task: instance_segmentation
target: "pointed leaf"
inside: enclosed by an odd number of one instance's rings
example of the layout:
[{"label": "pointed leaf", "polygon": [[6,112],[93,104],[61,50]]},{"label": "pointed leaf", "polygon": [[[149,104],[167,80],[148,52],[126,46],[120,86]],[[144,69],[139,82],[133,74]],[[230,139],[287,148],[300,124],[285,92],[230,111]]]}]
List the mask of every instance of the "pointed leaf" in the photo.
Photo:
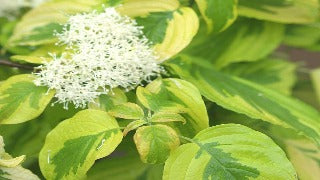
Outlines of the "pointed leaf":
[{"label": "pointed leaf", "polygon": [[151,121],[151,122],[158,123],[175,122],[182,122],[184,124],[186,123],[186,119],[182,116],[181,115],[176,113],[161,112],[157,112],[152,116]]},{"label": "pointed leaf", "polygon": [[291,62],[279,59],[273,58],[265,58],[267,59],[260,60],[256,62],[244,63],[235,63],[230,65],[223,69],[223,71],[229,74],[247,79],[251,81],[265,86],[288,95],[290,95],[293,87],[296,81],[296,76],[295,72],[297,65]]},{"label": "pointed leaf", "polygon": [[110,179],[115,180],[132,180],[136,179],[147,180],[161,180],[162,178],[163,164],[156,165],[146,164],[141,161],[138,153],[135,147],[133,140],[130,138],[125,138],[123,142],[117,147],[116,153],[121,153],[121,156],[115,156],[108,158],[103,159],[95,163],[88,173],[87,179],[92,180]]},{"label": "pointed leaf", "polygon": [[[205,105],[200,94],[198,90],[195,86],[188,82],[180,79],[168,78],[170,79],[158,79],[150,83],[146,88],[140,87],[137,88],[137,96],[140,102],[147,108],[155,112],[180,113],[187,120],[186,124],[182,124],[181,122],[173,122],[171,127],[175,127],[173,128],[185,136],[192,137],[198,132],[205,128],[209,127],[208,117]],[[177,104],[178,106],[174,107],[173,105],[168,107],[168,103],[170,105]],[[169,109],[173,107],[173,111]],[[179,112],[180,108],[183,111]],[[168,111],[163,110],[167,109]]]},{"label": "pointed leaf", "polygon": [[197,33],[198,32],[199,22],[197,14],[190,8],[186,7],[179,9],[173,13],[173,19],[169,21],[168,22],[168,27],[167,27],[165,35],[161,43],[155,45],[155,50],[160,58],[161,61],[164,61],[177,54],[181,51],[186,47],[187,47],[193,38]]},{"label": "pointed leaf", "polygon": [[212,179],[229,179],[233,180],[238,179],[277,179],[296,180],[296,175],[295,170],[283,151],[268,137],[261,133],[241,125],[231,124],[226,124],[205,129],[195,136],[192,143],[184,144],[174,151],[171,154],[165,165],[163,180],[173,180]]},{"label": "pointed leaf", "polygon": [[[148,16],[150,14],[157,12],[161,12],[174,11],[178,9],[180,5],[179,0],[115,0],[117,1],[121,1],[118,3],[122,4],[116,8],[118,12],[124,15],[126,15],[134,18],[139,16],[142,17]],[[112,6],[115,4],[111,4]]]},{"label": "pointed leaf", "polygon": [[93,0],[89,1],[85,0],[70,0],[66,1],[53,1],[47,2],[33,9],[24,15],[21,20],[17,25],[9,41],[9,46],[34,46],[46,44],[53,44],[58,40],[54,35],[55,32],[61,32],[63,25],[68,19],[68,15],[72,15],[77,13],[91,11],[95,6],[97,7],[101,6],[103,2],[102,0]]},{"label": "pointed leaf", "polygon": [[94,164],[95,160],[102,158],[112,153],[121,141],[122,139],[122,134],[115,119],[103,111],[95,110],[85,110],[79,112],[73,117],[64,121],[49,133],[46,139],[45,144],[40,153],[39,157],[40,167],[43,174],[47,179],[60,179],[64,178],[69,179],[82,179],[91,166]]},{"label": "pointed leaf", "polygon": [[129,132],[138,128],[139,127],[144,125],[148,123],[147,122],[143,120],[137,120],[135,121],[134,121],[128,124],[124,130],[123,133],[123,134],[125,137],[128,133]]},{"label": "pointed leaf", "polygon": [[318,102],[320,103],[320,69],[315,69],[317,70],[313,70],[311,74],[311,77],[315,92],[318,98]]},{"label": "pointed leaf", "polygon": [[175,131],[171,128],[169,126],[161,125],[151,125],[153,126],[148,126],[140,127],[136,132],[134,136],[134,141],[136,145],[142,161],[146,163],[154,164],[159,163],[163,163],[168,157],[171,151],[177,148],[180,144],[179,138]]},{"label": "pointed leaf", "polygon": [[199,65],[203,60],[187,56],[177,58],[169,65],[173,71],[183,78],[197,85],[200,91],[208,100],[212,101],[225,108],[248,116],[255,119],[259,119],[278,125],[291,128],[303,134],[311,139],[320,146],[320,126],[319,122],[320,118],[320,113],[310,106],[296,99],[289,97],[270,89],[244,79],[232,76],[217,71],[211,67],[206,65]]},{"label": "pointed leaf", "polygon": [[14,124],[21,123],[26,121],[31,120],[39,116],[44,110],[51,100],[54,94],[53,91],[48,92],[48,89],[45,87],[41,87],[37,86],[33,83],[34,77],[33,75],[29,75],[25,74],[26,75],[21,75],[13,76],[4,82],[0,86],[0,124]]},{"label": "pointed leaf", "polygon": [[320,149],[318,148],[312,143],[308,141],[303,139],[295,140],[291,139],[293,140],[289,140],[285,141],[286,149],[289,158],[296,170],[299,178],[301,180],[315,180],[319,178],[320,176]]},{"label": "pointed leaf", "polygon": [[221,68],[236,62],[248,62],[260,60],[272,52],[279,46],[282,41],[285,30],[284,26],[276,23],[259,21],[254,19],[238,18],[236,22],[226,30],[218,34],[207,35],[206,30],[203,26],[201,26],[198,34],[184,52],[191,55],[203,58],[213,63],[217,68]]},{"label": "pointed leaf", "polygon": [[115,107],[116,106],[127,102],[127,98],[123,90],[119,89],[116,88],[111,91],[106,95],[100,95],[99,98],[96,99],[94,103],[89,103],[89,105],[88,105],[90,109],[94,109],[99,110],[108,111]]},{"label": "pointed leaf", "polygon": [[237,17],[237,6],[238,0],[196,0],[197,3],[201,13],[205,20],[207,24],[209,33],[210,32],[221,32],[233,23]]},{"label": "pointed leaf", "polygon": [[39,178],[30,171],[26,169],[25,169],[20,165],[25,158],[25,156],[20,156],[16,158],[12,158],[10,155],[5,152],[3,138],[4,137],[0,136],[0,179],[3,180],[39,180]]},{"label": "pointed leaf", "polygon": [[10,168],[15,167],[21,164],[25,159],[25,155],[20,156],[15,158],[5,159],[0,159],[0,167],[3,166],[1,167],[6,167]]},{"label": "pointed leaf", "polygon": [[291,23],[295,23],[299,24],[304,23],[310,23],[316,21],[319,16],[319,0],[239,0],[239,15],[260,19],[265,20],[291,24]]},{"label": "pointed leaf", "polygon": [[120,105],[115,106],[109,111],[107,112],[111,115],[115,117],[126,119],[142,119],[144,118],[144,114],[143,110],[139,105],[132,103],[128,102]]}]

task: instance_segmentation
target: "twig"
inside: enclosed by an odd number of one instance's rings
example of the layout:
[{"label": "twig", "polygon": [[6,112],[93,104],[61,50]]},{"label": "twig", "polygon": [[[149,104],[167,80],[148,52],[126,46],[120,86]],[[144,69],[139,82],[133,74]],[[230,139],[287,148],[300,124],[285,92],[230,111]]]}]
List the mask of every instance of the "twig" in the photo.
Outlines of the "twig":
[{"label": "twig", "polygon": [[6,60],[0,60],[0,67],[1,65],[5,66],[14,67],[27,70],[34,70],[34,67],[27,65],[25,65],[21,64]]}]

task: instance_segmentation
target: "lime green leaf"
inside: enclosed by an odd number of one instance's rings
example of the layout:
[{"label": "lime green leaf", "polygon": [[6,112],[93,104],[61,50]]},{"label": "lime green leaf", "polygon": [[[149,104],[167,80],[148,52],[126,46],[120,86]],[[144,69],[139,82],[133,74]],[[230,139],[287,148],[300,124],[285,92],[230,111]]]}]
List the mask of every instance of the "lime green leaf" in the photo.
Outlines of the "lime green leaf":
[{"label": "lime green leaf", "polygon": [[41,46],[27,55],[15,55],[10,57],[11,60],[21,62],[36,64],[43,64],[44,62],[48,62],[52,60],[53,59],[49,54],[49,52],[56,55],[61,55],[62,52],[65,51],[65,46],[48,45],[44,45],[42,46]]},{"label": "lime green leaf", "polygon": [[16,45],[25,46],[34,46],[46,44],[52,44],[58,40],[54,35],[54,31],[59,32],[62,30],[63,25],[68,19],[68,15],[72,15],[81,12],[86,12],[91,10],[95,7],[101,6],[104,0],[93,0],[89,1],[85,0],[69,0],[67,1],[55,1],[47,2],[33,9],[24,15],[21,20],[17,25],[14,31],[13,35],[9,40],[9,46],[18,46]]},{"label": "lime green leaf", "polygon": [[15,167],[21,164],[25,159],[25,155],[20,156],[15,158],[9,159],[0,159],[0,167],[6,167],[10,168]]},{"label": "lime green leaf", "polygon": [[237,17],[237,6],[238,0],[196,0],[197,3],[199,7],[200,11],[206,22],[208,27],[208,31],[211,32],[218,32],[222,31],[232,24]]},{"label": "lime green leaf", "polygon": [[204,58],[213,63],[217,68],[221,68],[235,62],[252,61],[256,61],[261,59],[265,57],[276,49],[280,44],[283,38],[284,32],[284,27],[283,25],[270,22],[265,22],[252,19],[239,18],[236,22],[224,32],[217,34],[212,34],[208,36],[204,28],[200,29],[198,34],[190,45],[185,51],[185,53],[195,56]]},{"label": "lime green leaf", "polygon": [[37,118],[31,121],[26,122],[21,124],[9,125],[1,125],[0,128],[1,135],[3,135],[6,142],[6,146],[11,153],[17,155],[24,154],[27,158],[23,164],[28,167],[37,162],[38,160],[38,155],[42,147],[46,137],[49,132],[62,121],[75,115],[76,112],[80,111],[80,109],[76,109],[71,106],[66,111],[63,107],[63,104],[56,104],[53,106],[48,106],[42,114]]},{"label": "lime green leaf", "polygon": [[176,132],[171,128],[169,126],[161,125],[153,125],[151,126],[147,126],[141,127],[137,130],[135,135],[134,136],[134,141],[136,145],[142,161],[146,163],[154,164],[159,163],[163,163],[168,157],[171,151],[175,149],[180,145],[180,141],[178,136]]},{"label": "lime green leaf", "polygon": [[307,105],[300,101],[286,96],[280,93],[244,79],[228,75],[217,71],[209,66],[199,65],[193,63],[199,63],[204,60],[186,56],[177,58],[169,64],[173,71],[183,78],[197,85],[201,93],[208,99],[227,109],[243,114],[255,119],[259,119],[278,125],[291,128],[307,136],[320,146],[320,126],[319,122],[320,118],[320,113],[309,105]]},{"label": "lime green leaf", "polygon": [[317,70],[313,70],[311,74],[311,76],[315,92],[316,92],[318,99],[319,104],[320,102],[320,69],[315,69]]},{"label": "lime green leaf", "polygon": [[139,17],[137,16],[143,17],[147,16],[151,13],[159,12],[174,11],[178,9],[180,5],[179,1],[177,0],[119,0],[122,1],[121,5],[116,8],[119,13],[132,17]]},{"label": "lime green leaf", "polygon": [[32,75],[18,75],[10,78],[1,84],[0,89],[0,120],[1,124],[14,124],[21,123],[26,121],[31,120],[39,116],[44,110],[51,100],[54,94],[51,90],[49,93],[47,87],[40,87],[36,86],[33,82],[34,78]]},{"label": "lime green leaf", "polygon": [[188,137],[192,137],[198,132],[205,128],[209,127],[207,111],[205,105],[199,92],[197,88],[190,83],[186,81],[178,79],[171,78],[169,79],[158,79],[150,83],[146,88],[140,87],[137,88],[137,96],[139,101],[147,108],[155,112],[180,113],[186,119],[187,123],[183,124],[180,122],[174,122],[172,127],[180,133]]},{"label": "lime green leaf", "polygon": [[37,176],[30,171],[26,169],[21,166],[19,166],[12,168],[0,167],[0,179],[3,180],[36,180],[40,180]]},{"label": "lime green leaf", "polygon": [[[143,26],[143,31],[147,38],[153,43],[154,49],[159,57],[160,61],[166,60],[178,53],[188,45],[196,34],[198,30],[199,24],[198,18],[196,14],[192,9],[187,7],[183,7],[174,11],[162,11],[149,13],[147,16],[136,17],[138,25]],[[141,9],[141,7],[138,8]]]},{"label": "lime green leaf", "polygon": [[318,0],[239,0],[239,6],[238,10],[240,15],[271,21],[283,23],[308,23],[316,21],[319,16],[319,4]]},{"label": "lime green leaf", "polygon": [[10,155],[5,152],[3,139],[1,135],[0,138],[0,179],[3,180],[15,180],[20,179],[35,180],[39,180],[39,178],[30,171],[26,169],[23,168],[20,164],[24,161],[25,157],[24,155],[16,158],[12,158]]},{"label": "lime green leaf", "polygon": [[139,105],[132,103],[128,102],[120,105],[115,106],[109,111],[107,112],[111,115],[115,117],[126,119],[140,119],[144,118],[144,114],[143,110]]},{"label": "lime green leaf", "polygon": [[317,180],[320,176],[320,151],[314,144],[309,142],[309,141],[303,139],[297,140],[292,140],[294,139],[285,141],[286,149],[289,158],[296,170],[298,175],[299,179],[304,180]]},{"label": "lime green leaf", "polygon": [[129,132],[138,128],[139,127],[144,125],[148,123],[144,120],[137,120],[135,121],[134,121],[128,124],[124,130],[123,133],[123,134],[125,137],[128,133]]},{"label": "lime green leaf", "polygon": [[320,25],[316,24],[304,25],[287,25],[286,32],[284,40],[284,44],[295,47],[310,49],[310,47],[311,47],[316,44],[320,41]]},{"label": "lime green leaf", "polygon": [[283,93],[287,95],[290,95],[293,87],[296,81],[296,77],[295,72],[297,66],[291,62],[279,59],[272,58],[268,58],[256,62],[246,63],[238,63],[232,64],[223,69],[224,72],[240,77],[265,86]]},{"label": "lime green leaf", "polygon": [[[172,100],[167,100],[163,99],[158,102],[155,98],[154,93],[150,91],[147,88],[139,87],[137,89],[137,97],[141,104],[142,104],[149,109],[150,109],[157,112],[178,113],[185,113],[189,110],[186,107],[178,102],[170,101]],[[156,83],[153,84],[157,85]],[[152,91],[152,88],[148,88],[151,89]]]},{"label": "lime green leaf", "polygon": [[296,174],[291,162],[287,159],[285,154],[270,138],[263,134],[241,125],[231,124],[226,124],[205,129],[198,134],[193,138],[192,143],[184,144],[174,151],[172,153],[166,162],[164,172],[163,179],[168,180],[172,179],[176,180],[207,179],[281,179],[292,180],[296,179]]},{"label": "lime green leaf", "polygon": [[156,44],[154,48],[160,58],[161,61],[164,61],[177,54],[186,47],[187,47],[193,38],[197,33],[198,32],[199,22],[197,14],[193,11],[193,9],[186,7],[184,7],[179,9],[173,13],[173,19],[168,22],[168,25],[166,31],[165,36],[163,40],[160,44]]},{"label": "lime green leaf", "polygon": [[35,64],[41,64],[45,61],[49,61],[52,59],[42,57],[32,56],[25,56],[19,55],[15,55],[10,57],[11,60],[21,62],[19,61]]},{"label": "lime green leaf", "polygon": [[108,111],[115,107],[116,106],[127,102],[127,98],[123,90],[119,89],[116,88],[109,92],[110,93],[106,95],[102,95],[97,99],[96,99],[94,103],[91,103],[88,105],[90,109],[95,109],[99,110]]},{"label": "lime green leaf", "polygon": [[12,158],[9,154],[8,155],[5,151],[4,147],[5,145],[3,141],[3,137],[1,135],[0,138],[0,168],[4,167],[11,168],[18,166],[25,160],[25,155],[20,156],[15,158]]},{"label": "lime green leaf", "polygon": [[114,150],[122,140],[122,134],[116,121],[116,120],[103,111],[95,110],[85,110],[78,113],[70,119],[64,121],[49,133],[46,139],[45,144],[40,153],[39,157],[40,167],[43,174],[47,179],[60,179],[64,178],[69,179],[80,179],[84,177],[86,173],[96,160],[106,156],[113,152]]},{"label": "lime green leaf", "polygon": [[134,143],[131,137],[129,138],[124,138],[123,142],[118,146],[115,152],[116,153],[122,154],[119,156],[116,155],[105,159],[100,160],[94,164],[94,166],[88,171],[87,179],[92,180],[110,179],[115,180],[161,180],[162,178],[163,164],[152,165],[143,163],[140,159]]},{"label": "lime green leaf", "polygon": [[186,119],[182,116],[180,114],[167,112],[163,111],[165,112],[156,112],[151,118],[151,122],[157,123],[174,122],[182,122],[184,124],[186,123]]},{"label": "lime green leaf", "polygon": [[144,27],[143,30],[144,34],[153,44],[157,44],[162,43],[166,35],[166,29],[167,31],[169,21],[173,19],[173,11],[166,11],[164,12],[160,12],[150,13],[148,16],[144,17],[140,17],[136,18],[137,23],[142,26]]}]

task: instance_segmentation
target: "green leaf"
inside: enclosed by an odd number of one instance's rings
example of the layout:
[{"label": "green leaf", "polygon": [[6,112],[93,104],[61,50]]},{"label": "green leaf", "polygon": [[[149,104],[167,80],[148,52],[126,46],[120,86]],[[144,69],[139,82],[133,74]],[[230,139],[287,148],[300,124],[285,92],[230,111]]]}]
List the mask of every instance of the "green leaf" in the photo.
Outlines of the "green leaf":
[{"label": "green leaf", "polygon": [[174,151],[172,153],[166,162],[164,172],[163,179],[168,180],[172,179],[176,180],[185,179],[183,180],[200,179],[281,179],[292,180],[296,179],[296,174],[291,162],[287,159],[285,154],[270,138],[263,134],[241,125],[231,124],[222,125],[209,128],[202,131],[193,138],[192,143],[184,144]]},{"label": "green leaf", "polygon": [[18,155],[23,154],[27,156],[27,158],[24,162],[25,167],[29,167],[33,165],[31,164],[37,163],[39,153],[45,141],[47,134],[56,126],[62,121],[75,115],[76,112],[80,111],[80,109],[76,109],[71,106],[66,111],[63,107],[63,104],[56,104],[53,106],[48,106],[43,113],[39,117],[34,120],[26,122],[21,124],[9,125],[1,125],[0,128],[1,135],[2,135],[7,143],[6,144],[7,150],[11,152],[14,155]]},{"label": "green leaf", "polygon": [[168,157],[171,151],[175,149],[180,145],[180,141],[178,136],[176,132],[171,128],[169,126],[163,125],[150,125],[152,126],[147,126],[141,127],[137,130],[134,136],[134,141],[136,145],[142,161],[146,163],[154,164],[159,163],[164,163]]},{"label": "green leaf", "polygon": [[[14,55],[10,57],[11,60],[20,62],[25,63],[39,64],[43,64],[44,62],[48,62],[54,59],[50,56],[49,52],[58,56],[64,51],[66,53],[65,46],[48,45],[44,45],[42,46],[41,46],[27,55]],[[20,54],[19,52],[18,54]]]},{"label": "green leaf", "polygon": [[157,113],[153,114],[150,121],[155,123],[159,123],[174,122],[182,122],[184,124],[186,123],[186,119],[181,115],[176,113],[160,112],[155,112]]},{"label": "green leaf", "polygon": [[147,38],[153,43],[154,49],[156,51],[160,61],[166,60],[178,53],[187,46],[198,31],[199,24],[198,17],[195,12],[191,8],[185,7],[179,8],[180,4],[178,0],[170,0],[172,1],[164,0],[124,0],[121,6],[117,7],[117,11],[121,14],[133,17],[137,20],[138,25],[143,26],[143,31]]},{"label": "green leaf", "polygon": [[69,179],[80,179],[84,177],[86,173],[96,160],[111,154],[121,141],[122,139],[122,134],[116,121],[116,120],[103,111],[95,110],[85,110],[79,112],[73,117],[64,121],[49,133],[46,139],[45,144],[40,153],[39,158],[40,167],[43,174],[47,179],[60,179],[64,178]]},{"label": "green leaf", "polygon": [[128,124],[124,130],[123,133],[123,134],[125,137],[128,133],[129,132],[138,128],[139,127],[144,125],[148,123],[144,120],[137,120],[135,121],[134,121]]},{"label": "green leaf", "polygon": [[237,6],[238,0],[196,0],[196,4],[197,3],[201,13],[205,20],[207,24],[209,33],[210,32],[220,32],[224,30],[228,27],[234,22],[237,17]]},{"label": "green leaf", "polygon": [[126,119],[142,119],[144,118],[144,114],[143,109],[138,105],[133,103],[127,102],[129,103],[123,103],[125,104],[118,105],[114,107],[109,111],[107,112],[111,115],[115,117]]},{"label": "green leaf", "polygon": [[199,23],[198,17],[196,13],[190,8],[186,7],[182,7],[173,11],[165,11],[155,12],[151,13],[146,16],[136,17],[138,25],[143,26],[143,31],[147,38],[153,43],[154,49],[159,57],[159,61],[164,61],[175,55],[185,48],[191,41],[198,31]]},{"label": "green leaf", "polygon": [[25,180],[41,180],[38,177],[29,170],[26,169],[21,166],[19,166],[12,168],[0,167],[0,179],[3,180],[20,180],[18,179]]},{"label": "green leaf", "polygon": [[138,24],[144,27],[143,30],[144,34],[153,44],[157,44],[162,43],[165,37],[167,28],[168,27],[168,23],[173,17],[173,12],[171,11],[166,11],[164,12],[160,12],[150,13],[148,16],[144,17],[137,17],[136,20]]},{"label": "green leaf", "polygon": [[244,79],[232,76],[217,71],[209,66],[204,65],[200,65],[202,59],[184,56],[177,58],[169,64],[172,70],[182,78],[196,84],[203,96],[204,96],[209,100],[225,108],[248,116],[255,119],[260,119],[280,126],[291,128],[303,134],[315,142],[320,146],[320,126],[319,122],[320,118],[320,112],[300,101],[284,95],[275,91]]},{"label": "green leaf", "polygon": [[94,103],[89,103],[89,105],[88,105],[90,109],[94,109],[99,110],[108,111],[115,107],[116,106],[127,102],[128,101],[126,96],[122,89],[118,89],[117,88],[109,92],[110,93],[106,95],[102,95],[97,98]]},{"label": "green leaf", "polygon": [[198,34],[188,48],[184,52],[184,53],[206,59],[214,64],[215,67],[220,68],[224,67],[232,63],[238,62],[251,61],[256,61],[261,59],[265,57],[276,49],[280,44],[282,40],[285,30],[283,25],[270,22],[265,22],[252,19],[238,18],[238,20],[224,32],[217,34],[212,34],[208,36],[204,28],[200,29]]},{"label": "green leaf", "polygon": [[15,158],[7,159],[0,159],[0,167],[6,167],[10,168],[15,167],[19,165],[25,160],[25,156],[23,155]]},{"label": "green leaf", "polygon": [[83,0],[70,0],[66,1],[53,1],[47,2],[33,9],[24,15],[19,23],[17,24],[13,34],[9,40],[8,46],[36,46],[46,44],[53,44],[58,40],[54,35],[54,31],[60,32],[64,23],[68,20],[68,16],[76,14],[82,12],[87,12],[91,10],[95,7],[101,6],[103,4],[103,0],[93,0],[89,1]]},{"label": "green leaf", "polygon": [[[89,170],[87,179],[92,180],[110,179],[115,180],[161,180],[162,178],[163,164],[152,165],[143,163],[140,159],[134,143],[131,137],[123,138],[123,142],[119,145],[114,153],[114,156],[104,159],[102,159],[95,163],[93,167]],[[120,156],[116,154],[121,154]]]},{"label": "green leaf", "polygon": [[[117,11],[124,15],[125,15],[129,16],[133,18],[140,17],[145,17],[152,13],[163,12],[170,11],[174,11],[178,9],[180,5],[180,4],[179,0],[129,0],[119,0],[121,1],[121,5],[116,7]],[[114,1],[120,1],[116,0]]]},{"label": "green leaf", "polygon": [[16,158],[12,158],[10,155],[5,152],[3,139],[1,135],[0,138],[0,179],[3,180],[15,180],[20,179],[35,180],[39,180],[39,178],[30,171],[26,169],[24,169],[21,165],[25,158],[25,156],[20,156]]},{"label": "green leaf", "polygon": [[320,25],[316,23],[312,24],[306,25],[287,25],[285,37],[283,43],[289,46],[297,47],[302,48],[311,49],[311,47],[319,42],[320,42]]},{"label": "green leaf", "polygon": [[25,75],[19,75],[13,76],[4,82],[0,86],[0,124],[16,124],[31,120],[39,116],[44,110],[51,100],[54,94],[54,91],[48,91],[47,87],[42,87],[36,86],[33,82],[35,76],[23,74]]},{"label": "green leaf", "polygon": [[298,140],[291,139],[293,140],[289,140],[285,141],[286,149],[289,158],[296,170],[298,175],[299,179],[304,180],[315,180],[319,178],[320,176],[320,150],[314,144],[309,142],[309,141],[302,139],[296,139]]},{"label": "green leaf", "polygon": [[295,72],[297,65],[291,62],[279,59],[273,58],[265,58],[267,59],[260,60],[256,62],[244,63],[238,63],[232,64],[221,70],[227,73],[236,76],[243,78],[270,88],[277,91],[281,92],[287,95],[290,95],[293,87],[296,81],[296,76]]},{"label": "green leaf", "polygon": [[137,96],[139,101],[147,108],[155,112],[180,113],[187,120],[186,124],[182,124],[181,122],[173,122],[171,126],[181,134],[185,136],[192,137],[198,132],[205,128],[209,127],[207,111],[204,103],[200,94],[198,90],[195,86],[188,82],[180,79],[168,78],[170,79],[158,79],[150,83],[146,88],[140,87],[137,88]]},{"label": "green leaf", "polygon": [[320,67],[319,69],[313,70],[311,74],[312,83],[316,94],[318,98],[318,102],[320,103]]},{"label": "green leaf", "polygon": [[238,10],[240,15],[259,19],[278,22],[283,23],[289,23],[287,24],[294,23],[310,23],[316,21],[319,16],[319,4],[318,0],[239,0],[239,6]]}]

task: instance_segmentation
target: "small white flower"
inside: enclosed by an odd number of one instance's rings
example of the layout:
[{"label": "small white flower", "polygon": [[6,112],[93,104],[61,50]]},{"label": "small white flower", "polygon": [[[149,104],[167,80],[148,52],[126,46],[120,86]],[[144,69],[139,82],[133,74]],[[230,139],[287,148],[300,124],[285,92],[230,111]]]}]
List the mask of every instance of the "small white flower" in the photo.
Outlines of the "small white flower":
[{"label": "small white flower", "polygon": [[11,19],[18,14],[21,8],[33,8],[48,0],[1,0],[0,3],[0,17],[6,17]]},{"label": "small white flower", "polygon": [[67,45],[67,50],[72,53],[65,53],[60,57],[53,56],[53,61],[46,63],[38,68],[42,71],[35,74],[39,77],[34,81],[38,85],[47,86],[51,89],[55,89],[57,98],[59,103],[63,103],[66,109],[70,101],[78,107],[85,107],[89,102],[93,102],[95,98],[102,94],[107,94],[113,88],[120,87],[128,90],[133,88],[145,81],[149,81],[151,76],[158,76],[161,70],[161,68],[157,60],[158,59],[150,45],[147,38],[143,35],[142,28],[132,19],[126,16],[122,16],[113,8],[106,8],[104,12],[99,13],[95,11],[83,14],[78,14],[70,17],[62,33],[56,35],[60,40],[59,44]]}]

